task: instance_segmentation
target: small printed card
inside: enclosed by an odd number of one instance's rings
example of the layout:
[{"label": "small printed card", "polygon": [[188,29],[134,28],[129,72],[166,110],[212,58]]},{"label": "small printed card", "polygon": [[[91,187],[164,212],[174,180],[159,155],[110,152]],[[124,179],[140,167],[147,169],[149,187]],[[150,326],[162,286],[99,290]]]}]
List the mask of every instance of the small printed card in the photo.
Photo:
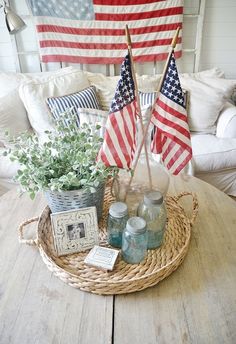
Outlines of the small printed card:
[{"label": "small printed card", "polygon": [[84,261],[85,264],[93,266],[101,269],[107,271],[107,270],[112,271],[119,253],[119,250],[112,249],[99,246],[95,245],[86,257]]}]

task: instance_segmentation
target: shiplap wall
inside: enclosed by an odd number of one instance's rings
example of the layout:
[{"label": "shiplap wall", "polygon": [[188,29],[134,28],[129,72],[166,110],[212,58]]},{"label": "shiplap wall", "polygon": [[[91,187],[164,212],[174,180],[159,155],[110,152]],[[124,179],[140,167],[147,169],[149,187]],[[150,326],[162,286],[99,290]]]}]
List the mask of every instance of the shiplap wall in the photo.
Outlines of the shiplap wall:
[{"label": "shiplap wall", "polygon": [[[227,78],[236,78],[236,0],[206,0],[206,6],[203,32],[202,49],[200,63],[200,70],[208,69],[216,66],[224,70]],[[16,39],[17,49],[20,54],[18,55],[21,69],[22,72],[36,72],[40,71],[40,67],[39,58],[37,52],[37,41],[36,36],[32,22],[25,0],[11,0],[10,4],[15,11],[23,18],[27,25],[26,29],[11,38],[6,28],[3,11],[0,9],[0,70],[9,71],[17,71],[16,57],[12,48],[12,40]],[[184,16],[183,39],[183,47],[187,49],[195,48],[197,18]],[[181,72],[189,72],[193,71],[194,61],[194,54],[189,52],[185,52],[180,60],[178,60],[178,67]],[[136,64],[136,69],[139,74],[152,74],[161,72],[164,64],[159,62],[154,67],[153,63]],[[195,14],[198,12],[199,0],[185,0],[184,5],[184,14]],[[107,67],[99,65],[84,65],[83,68],[90,71],[108,73]],[[43,67],[47,70],[58,69],[61,65],[53,63]],[[116,65],[112,73],[119,74],[119,66]]]}]

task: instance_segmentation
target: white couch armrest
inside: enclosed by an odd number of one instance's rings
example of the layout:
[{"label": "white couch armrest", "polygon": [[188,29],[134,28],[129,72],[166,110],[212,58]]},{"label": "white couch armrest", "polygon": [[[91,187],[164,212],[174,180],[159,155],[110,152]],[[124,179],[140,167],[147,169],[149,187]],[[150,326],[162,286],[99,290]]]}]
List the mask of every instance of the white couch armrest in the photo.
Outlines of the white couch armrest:
[{"label": "white couch armrest", "polygon": [[236,106],[232,105],[231,103],[227,102],[220,114],[219,119],[218,117],[216,132],[216,136],[220,138],[236,138]]}]

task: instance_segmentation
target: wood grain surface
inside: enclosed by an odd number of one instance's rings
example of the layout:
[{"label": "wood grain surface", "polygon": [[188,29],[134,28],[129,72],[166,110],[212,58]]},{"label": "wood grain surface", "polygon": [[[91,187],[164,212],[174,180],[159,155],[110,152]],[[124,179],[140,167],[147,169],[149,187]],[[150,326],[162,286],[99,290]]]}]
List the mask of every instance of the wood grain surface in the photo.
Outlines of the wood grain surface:
[{"label": "wood grain surface", "polygon": [[[156,286],[137,293],[113,297],[93,295],[73,288],[63,283],[46,268],[36,248],[18,244],[17,229],[21,222],[40,214],[45,205],[44,198],[40,195],[32,202],[26,194],[20,197],[13,190],[0,198],[0,344],[16,343],[29,344],[33,343],[48,344],[54,343],[105,344],[113,343],[118,344],[190,343],[209,344],[236,343],[236,202],[213,187],[193,177],[172,177],[168,194],[175,194],[185,191],[196,192],[199,202],[199,214],[193,229],[189,251],[182,265],[171,275]],[[184,205],[191,217],[191,206],[187,198]],[[34,226],[28,230],[31,238],[35,229]]]},{"label": "wood grain surface", "polygon": [[[154,287],[141,292],[115,297],[115,315],[114,322],[115,344],[121,344],[185,343],[211,344],[222,343],[236,343],[236,202],[213,187],[195,178],[185,176],[185,177],[172,177],[168,193],[177,194],[184,190],[196,192],[199,202],[199,213],[193,229],[189,251],[182,265],[174,273]],[[190,209],[190,205],[186,199],[184,207]]]}]

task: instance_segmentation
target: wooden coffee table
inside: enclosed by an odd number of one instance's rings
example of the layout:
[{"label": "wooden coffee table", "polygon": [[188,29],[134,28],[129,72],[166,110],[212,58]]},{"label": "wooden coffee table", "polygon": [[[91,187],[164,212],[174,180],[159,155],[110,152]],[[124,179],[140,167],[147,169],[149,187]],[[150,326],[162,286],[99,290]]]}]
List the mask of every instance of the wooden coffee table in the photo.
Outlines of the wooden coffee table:
[{"label": "wooden coffee table", "polygon": [[35,343],[44,344],[58,343],[75,344],[119,344],[190,343],[209,344],[236,343],[236,202],[213,187],[193,177],[173,177],[168,193],[175,194],[185,191],[196,191],[199,202],[199,214],[195,223],[188,253],[183,263],[174,273],[154,287],[136,293],[117,296],[98,296],[75,289],[62,282],[49,271],[43,262],[36,248],[18,244],[17,229],[20,223],[26,219],[39,215],[46,203],[40,194],[33,202],[25,195],[19,198],[14,190],[0,197],[0,343],[31,344]]}]

